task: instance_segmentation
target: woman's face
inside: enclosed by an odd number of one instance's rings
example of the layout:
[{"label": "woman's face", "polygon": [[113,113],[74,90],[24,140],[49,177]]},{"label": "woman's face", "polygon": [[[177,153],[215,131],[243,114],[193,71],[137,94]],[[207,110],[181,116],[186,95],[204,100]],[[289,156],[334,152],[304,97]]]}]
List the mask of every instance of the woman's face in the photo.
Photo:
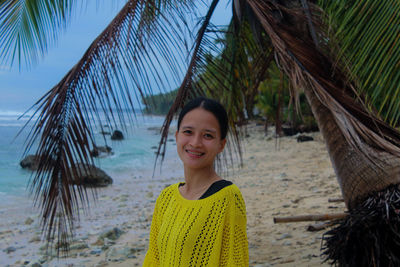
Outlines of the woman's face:
[{"label": "woman's face", "polygon": [[221,133],[219,124],[217,118],[212,113],[201,108],[196,108],[187,113],[182,119],[179,130],[175,133],[178,154],[184,165],[186,167],[193,169],[213,168],[213,163],[218,153],[222,152],[226,142],[226,139],[221,140]]}]

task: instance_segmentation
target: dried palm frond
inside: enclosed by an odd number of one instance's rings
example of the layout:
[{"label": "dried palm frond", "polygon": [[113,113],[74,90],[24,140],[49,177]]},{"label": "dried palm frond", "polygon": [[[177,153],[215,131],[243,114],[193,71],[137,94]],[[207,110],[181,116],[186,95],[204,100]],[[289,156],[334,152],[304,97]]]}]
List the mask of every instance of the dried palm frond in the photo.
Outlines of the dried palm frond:
[{"label": "dried palm frond", "polygon": [[359,205],[351,210],[346,218],[334,222],[333,228],[323,235],[323,245],[322,249],[325,260],[336,266],[383,266],[387,267],[392,266],[400,266],[400,257],[398,253],[400,249],[400,190],[398,185],[391,186],[384,190],[370,195]]}]

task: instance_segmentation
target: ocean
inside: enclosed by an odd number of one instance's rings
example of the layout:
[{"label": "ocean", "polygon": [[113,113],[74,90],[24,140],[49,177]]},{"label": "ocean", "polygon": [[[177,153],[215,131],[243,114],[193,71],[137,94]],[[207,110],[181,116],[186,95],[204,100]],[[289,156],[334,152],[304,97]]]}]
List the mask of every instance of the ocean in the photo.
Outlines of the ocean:
[{"label": "ocean", "polygon": [[[102,158],[95,159],[96,165],[110,175],[114,180],[114,182],[118,182],[119,177],[126,177],[126,173],[149,173],[153,170],[155,159],[155,148],[160,140],[160,135],[156,129],[161,127],[165,117],[141,115],[138,111],[134,124],[127,127],[129,131],[124,133],[125,139],[122,141],[112,141],[110,135],[106,135],[107,145],[111,147],[114,153],[113,155]],[[27,186],[32,173],[30,171],[22,169],[19,164],[22,158],[25,147],[26,138],[32,128],[32,123],[25,128],[17,138],[17,134],[22,128],[28,120],[31,114],[20,117],[23,113],[18,111],[6,110],[0,110],[0,203],[5,204],[9,201],[15,200],[15,197],[28,196]],[[102,134],[99,131],[95,133],[95,138],[99,147],[105,145]],[[35,154],[34,148],[27,154]]]}]

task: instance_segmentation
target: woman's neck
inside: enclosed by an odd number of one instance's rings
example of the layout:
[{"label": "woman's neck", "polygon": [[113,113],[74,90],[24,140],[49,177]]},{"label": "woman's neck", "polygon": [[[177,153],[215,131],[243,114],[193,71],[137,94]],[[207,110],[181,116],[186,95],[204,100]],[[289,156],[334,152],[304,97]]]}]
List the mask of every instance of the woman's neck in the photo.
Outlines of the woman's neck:
[{"label": "woman's neck", "polygon": [[221,180],[221,179],[217,174],[214,169],[195,170],[187,169],[185,168],[184,172],[185,176],[185,186],[180,187],[180,191],[183,196],[188,199],[197,199],[208,189],[210,185],[216,181]]}]

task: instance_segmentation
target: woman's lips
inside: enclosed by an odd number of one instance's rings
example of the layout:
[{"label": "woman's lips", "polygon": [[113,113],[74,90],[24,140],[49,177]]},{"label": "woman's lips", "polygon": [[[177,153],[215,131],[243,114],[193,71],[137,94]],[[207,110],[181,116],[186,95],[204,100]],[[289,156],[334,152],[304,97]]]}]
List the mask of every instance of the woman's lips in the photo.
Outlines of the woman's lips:
[{"label": "woman's lips", "polygon": [[190,150],[186,150],[188,149],[184,150],[189,154],[189,156],[196,158],[199,158],[204,155],[204,153],[196,151]]}]

